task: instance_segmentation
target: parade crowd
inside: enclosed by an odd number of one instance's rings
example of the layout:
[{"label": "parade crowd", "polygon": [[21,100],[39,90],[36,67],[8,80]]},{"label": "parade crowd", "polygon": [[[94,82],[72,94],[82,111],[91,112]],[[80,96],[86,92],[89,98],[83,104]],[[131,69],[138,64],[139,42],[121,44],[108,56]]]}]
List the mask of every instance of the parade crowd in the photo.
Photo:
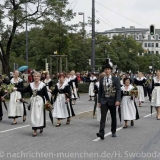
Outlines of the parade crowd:
[{"label": "parade crowd", "polygon": [[[130,125],[134,126],[135,120],[139,119],[138,107],[142,107],[146,97],[148,97],[152,107],[155,107],[157,114],[156,118],[160,121],[160,101],[159,97],[160,93],[160,70],[157,70],[155,74],[145,74],[140,72],[136,74],[123,73],[121,74],[112,72],[112,67],[108,62],[104,68],[104,72],[99,74],[85,72],[81,74],[73,70],[68,73],[59,73],[51,75],[50,77],[49,72],[31,70],[27,73],[21,73],[17,70],[11,73],[10,79],[8,76],[0,75],[0,121],[3,121],[3,110],[2,106],[4,105],[8,113],[8,118],[12,119],[12,125],[16,125],[18,123],[17,119],[21,117],[24,123],[26,121],[27,113],[26,108],[30,109],[31,118],[30,120],[33,132],[32,136],[35,137],[39,129],[41,134],[46,126],[46,112],[48,112],[52,123],[53,123],[53,118],[57,119],[56,127],[60,127],[62,120],[66,119],[66,125],[69,125],[73,116],[75,116],[73,105],[76,105],[76,101],[79,96],[78,87],[79,89],[79,83],[89,83],[89,101],[95,101],[93,108],[93,113],[97,112],[97,120],[100,121],[100,127],[97,136],[104,140],[106,118],[110,112],[111,118],[111,127],[112,137],[116,137],[117,119],[117,110],[122,121],[124,121],[124,129],[128,128],[128,121],[130,121]],[[24,100],[24,94],[29,92],[30,98],[29,102]],[[5,96],[9,96],[9,104],[7,108],[5,101]],[[24,81],[28,85],[24,86]]]}]

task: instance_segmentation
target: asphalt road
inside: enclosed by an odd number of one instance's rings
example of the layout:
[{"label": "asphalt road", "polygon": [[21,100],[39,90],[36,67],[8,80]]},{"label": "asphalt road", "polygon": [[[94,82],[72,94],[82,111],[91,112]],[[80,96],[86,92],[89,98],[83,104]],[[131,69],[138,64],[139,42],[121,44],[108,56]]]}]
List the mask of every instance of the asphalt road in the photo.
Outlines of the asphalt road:
[{"label": "asphalt road", "polygon": [[94,102],[89,102],[88,100],[89,98],[87,94],[83,94],[80,99],[77,100],[77,104],[73,106],[77,117],[72,118],[71,124],[66,126],[66,120],[62,120],[62,124],[59,128],[55,127],[56,123],[56,120],[54,120],[54,125],[52,125],[47,115],[47,126],[42,134],[38,133],[37,137],[32,137],[32,132],[30,124],[30,111],[27,111],[27,118],[26,122],[22,122],[22,117],[17,120],[18,124],[13,126],[12,124],[11,126],[12,120],[8,119],[6,110],[4,109],[4,114],[3,119],[0,123],[0,159],[5,160],[10,159],[12,160],[17,159],[24,160],[22,159],[31,160],[37,159],[39,160],[44,159],[49,160],[53,159],[70,160],[76,160],[81,159],[88,160],[104,160],[108,159],[119,160],[124,159],[139,160],[147,159],[156,160],[160,160],[160,121],[156,120],[156,114],[150,115],[150,104],[147,99],[143,106],[138,108],[139,109],[140,119],[136,121],[133,127],[130,126],[126,129],[122,129],[123,121],[121,124],[117,115],[118,126],[117,137],[113,139],[110,134],[110,115],[108,120],[106,123],[106,131],[105,140],[101,140],[95,136],[99,129],[99,123],[96,119],[93,119],[92,112],[85,112],[93,109]]}]

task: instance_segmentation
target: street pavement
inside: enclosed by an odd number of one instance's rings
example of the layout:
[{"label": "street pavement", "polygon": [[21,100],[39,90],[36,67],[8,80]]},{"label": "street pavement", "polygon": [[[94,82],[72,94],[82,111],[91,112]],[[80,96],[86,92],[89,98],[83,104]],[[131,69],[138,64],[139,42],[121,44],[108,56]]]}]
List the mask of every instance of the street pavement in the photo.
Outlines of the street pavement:
[{"label": "street pavement", "polygon": [[77,104],[73,106],[77,117],[72,118],[71,124],[66,126],[66,120],[62,120],[62,125],[59,127],[55,127],[56,123],[56,119],[54,119],[54,124],[51,123],[47,113],[47,126],[42,134],[38,133],[36,137],[32,137],[32,132],[30,124],[30,111],[27,111],[27,118],[26,122],[23,122],[21,117],[17,119],[18,125],[11,125],[12,121],[11,119],[8,119],[6,110],[3,108],[4,114],[3,119],[0,123],[0,160],[14,159],[27,160],[39,160],[43,159],[50,160],[54,159],[57,160],[59,159],[64,160],[76,160],[80,159],[87,160],[104,160],[108,159],[119,160],[124,159],[139,160],[149,160],[147,159],[156,160],[160,160],[160,121],[156,120],[155,108],[153,111],[154,113],[151,117],[150,112],[150,104],[147,97],[145,103],[143,103],[142,107],[138,107],[140,116],[139,120],[135,121],[135,125],[131,127],[129,122],[129,126],[126,130],[122,128],[124,122],[120,122],[118,115],[117,118],[118,129],[116,138],[112,138],[110,134],[110,114],[106,125],[106,134],[104,140],[101,140],[95,136],[99,129],[99,123],[95,117],[93,120],[92,112],[94,104],[94,101],[88,101],[88,94],[81,94],[81,98],[77,100]]}]

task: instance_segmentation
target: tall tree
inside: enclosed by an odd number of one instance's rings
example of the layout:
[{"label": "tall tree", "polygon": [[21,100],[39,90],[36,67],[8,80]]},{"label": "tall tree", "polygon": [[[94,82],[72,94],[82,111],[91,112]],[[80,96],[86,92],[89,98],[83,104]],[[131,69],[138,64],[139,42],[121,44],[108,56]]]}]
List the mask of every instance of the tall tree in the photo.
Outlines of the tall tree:
[{"label": "tall tree", "polygon": [[[23,25],[27,20],[29,24],[34,24],[38,23],[42,22],[37,20],[43,17],[45,18],[49,17],[56,18],[62,16],[66,21],[71,19],[74,16],[71,9],[66,9],[66,5],[68,4],[68,0],[17,0],[3,0],[5,1],[0,4],[0,31],[1,35],[0,46],[0,59],[2,62],[4,72],[9,75],[9,61],[11,50],[12,43],[16,32],[18,29],[23,28]],[[27,5],[28,10],[26,14],[25,5]],[[66,16],[64,15],[71,15],[70,17]],[[8,20],[8,24],[4,23]]]}]

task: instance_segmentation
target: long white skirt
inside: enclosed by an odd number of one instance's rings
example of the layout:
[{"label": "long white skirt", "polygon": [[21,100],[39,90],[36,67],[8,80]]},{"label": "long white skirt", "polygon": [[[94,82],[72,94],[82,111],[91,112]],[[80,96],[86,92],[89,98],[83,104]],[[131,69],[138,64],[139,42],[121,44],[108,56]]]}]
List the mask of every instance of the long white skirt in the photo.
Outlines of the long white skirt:
[{"label": "long white skirt", "polygon": [[94,89],[94,82],[91,82],[89,86],[89,96],[93,96],[91,97],[95,96]]},{"label": "long white skirt", "polygon": [[135,120],[136,118],[136,109],[134,103],[134,101],[130,99],[132,98],[129,96],[125,96],[122,98],[121,105],[121,112],[122,120]]},{"label": "long white skirt", "polygon": [[68,109],[67,107],[67,103],[66,105],[65,101],[66,103],[65,96],[64,94],[58,94],[56,100],[53,105],[54,108],[52,113],[53,117],[58,118],[67,118],[72,116],[71,108],[70,107],[70,103],[68,103]]},{"label": "long white skirt", "polygon": [[71,92],[72,90],[71,94],[72,92],[72,99],[77,99],[78,97],[77,93],[77,89],[75,85],[75,82],[71,82],[73,83],[73,91],[71,86]]},{"label": "long white skirt", "polygon": [[140,102],[144,102],[145,101],[144,92],[143,86],[137,86],[138,90],[138,97]]},{"label": "long white skirt", "polygon": [[34,97],[32,96],[30,100],[31,100],[31,126],[34,127],[40,127],[44,126],[44,103],[42,97],[38,96]]},{"label": "long white skirt", "polygon": [[22,98],[22,97],[20,92],[16,91],[15,91],[11,93],[10,96],[8,111],[8,117],[11,118],[13,117],[14,118],[23,116],[24,112],[23,103],[18,100]]},{"label": "long white skirt", "polygon": [[153,89],[152,94],[151,105],[155,107],[160,107],[160,86],[157,86]]}]

